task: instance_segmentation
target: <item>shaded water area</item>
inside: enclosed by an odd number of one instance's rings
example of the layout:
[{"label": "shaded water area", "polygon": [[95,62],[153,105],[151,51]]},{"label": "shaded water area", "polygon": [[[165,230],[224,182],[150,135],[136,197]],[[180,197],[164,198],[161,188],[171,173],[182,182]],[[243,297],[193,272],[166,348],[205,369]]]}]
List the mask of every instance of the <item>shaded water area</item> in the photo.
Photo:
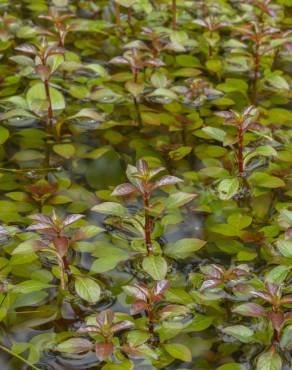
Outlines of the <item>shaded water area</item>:
[{"label": "shaded water area", "polygon": [[291,166],[292,162],[290,97],[291,75],[291,43],[288,1],[248,1],[245,5],[238,1],[58,0],[0,0],[0,329],[0,370],[72,370],[79,369],[130,370],[175,369],[212,370],[291,370],[292,330],[292,241]]}]

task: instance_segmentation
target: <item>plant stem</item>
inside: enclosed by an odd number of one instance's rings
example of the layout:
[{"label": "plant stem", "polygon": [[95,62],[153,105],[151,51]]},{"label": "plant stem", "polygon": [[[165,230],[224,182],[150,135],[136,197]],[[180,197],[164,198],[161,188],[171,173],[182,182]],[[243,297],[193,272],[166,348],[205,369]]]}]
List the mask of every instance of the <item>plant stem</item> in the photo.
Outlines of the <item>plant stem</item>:
[{"label": "plant stem", "polygon": [[32,368],[32,369],[37,370],[41,370],[41,369],[35,366],[28,361],[26,359],[19,355],[15,353],[9,349],[2,345],[0,345],[0,349],[7,353],[23,362]]},{"label": "plant stem", "polygon": [[140,127],[142,127],[142,119],[140,109],[139,103],[136,97],[133,97],[134,104],[136,112],[137,120]]},{"label": "plant stem", "polygon": [[60,276],[61,288],[62,290],[66,290],[65,277],[65,267],[63,258],[59,256],[60,255],[56,253],[58,261],[59,268],[60,272]]},{"label": "plant stem", "polygon": [[243,150],[244,146],[243,142],[244,136],[244,131],[242,125],[240,125],[238,129],[238,148],[237,152],[238,170],[239,176],[243,177],[244,175],[244,165]]},{"label": "plant stem", "polygon": [[57,252],[53,250],[48,248],[43,248],[42,251],[53,254],[57,259],[59,267],[60,275],[61,288],[62,290],[66,290],[65,277],[65,269],[63,260],[61,256]]},{"label": "plant stem", "polygon": [[119,28],[120,24],[120,6],[119,4],[115,2],[115,14],[116,24]]},{"label": "plant stem", "polygon": [[[50,163],[51,149],[50,145],[46,140],[45,147],[45,157],[43,162],[43,166],[44,168],[48,168],[50,167]],[[47,175],[48,177],[48,172]]]},{"label": "plant stem", "polygon": [[176,30],[177,22],[177,16],[176,12],[177,14],[176,0],[172,0],[172,26],[174,30]]},{"label": "plant stem", "polygon": [[254,71],[253,80],[252,91],[252,95],[251,99],[253,104],[256,105],[257,99],[258,82],[258,78],[260,62],[260,56],[259,52],[260,44],[258,37],[259,36],[256,36],[255,45],[254,64]]},{"label": "plant stem", "polygon": [[53,113],[52,104],[49,87],[49,80],[45,78],[44,82],[46,97],[48,103],[47,116],[47,128],[49,133],[53,132],[52,131],[53,125]]},{"label": "plant stem", "polygon": [[144,206],[144,212],[145,224],[144,228],[145,232],[145,242],[147,250],[147,254],[150,255],[154,254],[153,253],[153,247],[151,239],[151,218],[149,214],[149,205],[150,195],[147,191],[143,196]]},{"label": "plant stem", "polygon": [[151,343],[155,346],[157,346],[159,343],[159,337],[157,337],[154,331],[155,325],[155,320],[151,305],[149,302],[147,311],[146,311],[148,319],[148,330],[151,337]]},{"label": "plant stem", "polygon": [[130,7],[128,8],[127,17],[128,23],[130,28],[132,29],[132,8]]}]

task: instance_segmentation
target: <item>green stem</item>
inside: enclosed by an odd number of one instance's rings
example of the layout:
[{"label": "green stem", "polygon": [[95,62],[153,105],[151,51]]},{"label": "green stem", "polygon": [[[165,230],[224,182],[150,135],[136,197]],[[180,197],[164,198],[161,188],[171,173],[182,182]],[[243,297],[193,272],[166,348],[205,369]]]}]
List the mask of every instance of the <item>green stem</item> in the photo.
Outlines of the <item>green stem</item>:
[{"label": "green stem", "polygon": [[49,85],[49,81],[47,78],[44,82],[46,97],[48,105],[47,114],[47,127],[48,133],[51,133],[53,128],[53,113],[51,97],[50,92]]},{"label": "green stem", "polygon": [[62,290],[66,290],[65,275],[65,269],[63,260],[61,256],[55,251],[48,248],[43,248],[42,251],[53,254],[57,259],[59,267],[60,275],[61,288]]},{"label": "green stem", "polygon": [[148,255],[152,255],[153,253],[153,247],[151,237],[151,228],[152,224],[151,222],[151,218],[149,214],[149,202],[150,194],[148,193],[144,193],[143,199],[144,203],[144,214],[145,224],[144,228],[145,235],[144,237]]},{"label": "green stem", "polygon": [[9,349],[2,345],[0,345],[0,349],[5,352],[18,359],[26,364],[32,368],[32,369],[37,370],[41,370],[41,369],[35,366],[28,361],[26,359],[19,355],[15,353]]},{"label": "green stem", "polygon": [[140,127],[142,127],[142,118],[141,114],[140,107],[139,103],[136,97],[133,98],[133,99],[136,112],[137,121]]}]

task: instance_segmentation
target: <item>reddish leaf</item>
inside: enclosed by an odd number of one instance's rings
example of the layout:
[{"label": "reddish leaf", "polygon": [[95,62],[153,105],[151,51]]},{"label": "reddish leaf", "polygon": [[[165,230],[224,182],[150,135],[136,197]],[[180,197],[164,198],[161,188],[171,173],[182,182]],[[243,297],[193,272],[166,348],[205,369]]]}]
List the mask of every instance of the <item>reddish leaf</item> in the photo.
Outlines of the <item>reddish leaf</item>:
[{"label": "reddish leaf", "polygon": [[231,111],[223,111],[219,112],[216,112],[215,115],[223,118],[226,120],[228,120],[228,121],[234,118],[234,113]]},{"label": "reddish leaf", "polygon": [[137,161],[137,168],[140,173],[145,174],[149,171],[149,167],[147,162],[145,160],[141,159]]},{"label": "reddish leaf", "polygon": [[266,316],[266,312],[265,312],[264,308],[257,304],[253,303],[246,303],[236,306],[232,311],[239,314],[240,314],[244,316],[253,317],[262,317]]},{"label": "reddish leaf", "polygon": [[266,287],[268,291],[270,294],[270,295],[274,296],[277,295],[277,294],[279,290],[279,286],[275,284],[271,283],[267,282],[269,283],[266,283]]},{"label": "reddish leaf", "polygon": [[249,293],[256,297],[260,298],[270,303],[272,303],[272,298],[268,293],[261,291],[252,291]]},{"label": "reddish leaf", "polygon": [[131,315],[135,315],[140,313],[146,310],[147,308],[147,303],[141,300],[136,300],[132,305],[130,311]]},{"label": "reddish leaf", "polygon": [[156,67],[165,66],[165,64],[162,60],[155,58],[147,58],[149,59],[145,60],[144,64],[148,66],[154,66]]},{"label": "reddish leaf", "polygon": [[113,344],[111,343],[107,343],[97,343],[95,349],[97,358],[101,361],[103,361],[107,358],[112,355],[114,348]]},{"label": "reddish leaf", "polygon": [[150,176],[151,178],[155,176],[161,172],[165,170],[165,167],[161,167],[163,166],[159,167],[158,167],[150,170]]},{"label": "reddish leaf", "polygon": [[249,275],[249,273],[245,270],[237,268],[236,268],[232,270],[232,273],[236,275],[237,277]]},{"label": "reddish leaf", "polygon": [[50,225],[53,225],[52,219],[48,216],[43,214],[36,214],[32,215],[27,216],[31,219],[38,221],[42,223],[46,223]]},{"label": "reddish leaf", "polygon": [[42,64],[35,66],[35,69],[37,73],[41,78],[42,81],[48,80],[50,76],[50,68],[48,66],[44,65],[40,65]]},{"label": "reddish leaf", "polygon": [[32,45],[24,44],[22,45],[18,46],[17,45],[16,50],[19,51],[26,53],[36,55],[38,52],[36,47]]},{"label": "reddish leaf", "polygon": [[154,185],[154,189],[163,186],[176,184],[182,182],[183,182],[183,180],[179,178],[174,176],[167,175],[162,177],[157,181],[156,181]]},{"label": "reddish leaf", "polygon": [[109,63],[114,64],[124,64],[128,65],[129,63],[129,61],[125,58],[121,56],[119,56],[112,58],[109,62]]},{"label": "reddish leaf", "polygon": [[85,217],[84,215],[80,214],[72,214],[67,216],[66,216],[63,222],[63,225],[66,226],[67,226],[75,222],[84,217]]},{"label": "reddish leaf", "polygon": [[201,286],[200,290],[204,290],[210,288],[208,289],[213,288],[214,288],[221,284],[222,282],[221,280],[217,279],[207,279],[209,280],[205,280]]},{"label": "reddish leaf", "polygon": [[53,243],[58,253],[61,257],[64,257],[67,253],[68,252],[69,242],[68,238],[63,236],[64,237],[58,237],[54,238]]},{"label": "reddish leaf", "polygon": [[125,345],[124,344],[121,348],[123,352],[124,352],[133,357],[138,357],[136,358],[143,357],[145,356],[145,353],[136,348]]},{"label": "reddish leaf", "polygon": [[119,331],[131,328],[134,326],[134,323],[128,320],[123,320],[113,325],[111,329],[113,333],[119,332]]},{"label": "reddish leaf", "polygon": [[211,277],[217,279],[221,279],[225,271],[224,272],[224,268],[218,265],[214,264],[213,264],[209,266],[208,267],[207,274]]},{"label": "reddish leaf", "polygon": [[268,316],[272,323],[273,328],[277,331],[279,332],[280,331],[282,326],[284,322],[284,314],[281,312],[270,312],[268,315]]},{"label": "reddish leaf", "polygon": [[85,327],[82,327],[77,330],[78,332],[83,333],[95,333],[99,332],[99,331],[98,327],[94,326],[89,326]]},{"label": "reddish leaf", "polygon": [[103,311],[96,317],[96,321],[98,325],[98,326],[102,327],[106,325],[111,326],[112,323],[114,318],[114,312],[110,309],[106,309],[108,310]]},{"label": "reddish leaf", "polygon": [[132,193],[137,191],[136,187],[129,183],[125,183],[118,186],[117,186],[111,194],[113,196],[121,196],[128,195]]},{"label": "reddish leaf", "polygon": [[164,294],[166,290],[167,290],[170,285],[170,282],[167,280],[160,280],[155,283],[153,290],[154,295],[159,295]]},{"label": "reddish leaf", "polygon": [[291,294],[284,296],[281,300],[281,304],[292,304],[292,294]]},{"label": "reddish leaf", "polygon": [[26,228],[27,231],[32,231],[39,230],[50,229],[51,227],[52,226],[46,223],[36,223],[31,225]]},{"label": "reddish leaf", "polygon": [[134,288],[138,289],[137,290],[135,297],[143,300],[146,301],[148,296],[149,296],[149,292],[148,288],[145,284],[141,283],[139,284],[134,284]]}]

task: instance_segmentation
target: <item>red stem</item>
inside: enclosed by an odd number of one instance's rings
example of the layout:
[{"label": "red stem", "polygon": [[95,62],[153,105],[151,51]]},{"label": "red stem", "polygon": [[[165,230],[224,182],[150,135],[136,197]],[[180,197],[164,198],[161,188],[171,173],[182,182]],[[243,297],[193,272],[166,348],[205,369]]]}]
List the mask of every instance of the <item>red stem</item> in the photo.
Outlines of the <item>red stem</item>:
[{"label": "red stem", "polygon": [[47,116],[47,125],[48,130],[51,134],[52,131],[53,125],[53,114],[51,98],[49,88],[49,80],[47,79],[45,79],[44,82],[46,97],[48,103]]}]

